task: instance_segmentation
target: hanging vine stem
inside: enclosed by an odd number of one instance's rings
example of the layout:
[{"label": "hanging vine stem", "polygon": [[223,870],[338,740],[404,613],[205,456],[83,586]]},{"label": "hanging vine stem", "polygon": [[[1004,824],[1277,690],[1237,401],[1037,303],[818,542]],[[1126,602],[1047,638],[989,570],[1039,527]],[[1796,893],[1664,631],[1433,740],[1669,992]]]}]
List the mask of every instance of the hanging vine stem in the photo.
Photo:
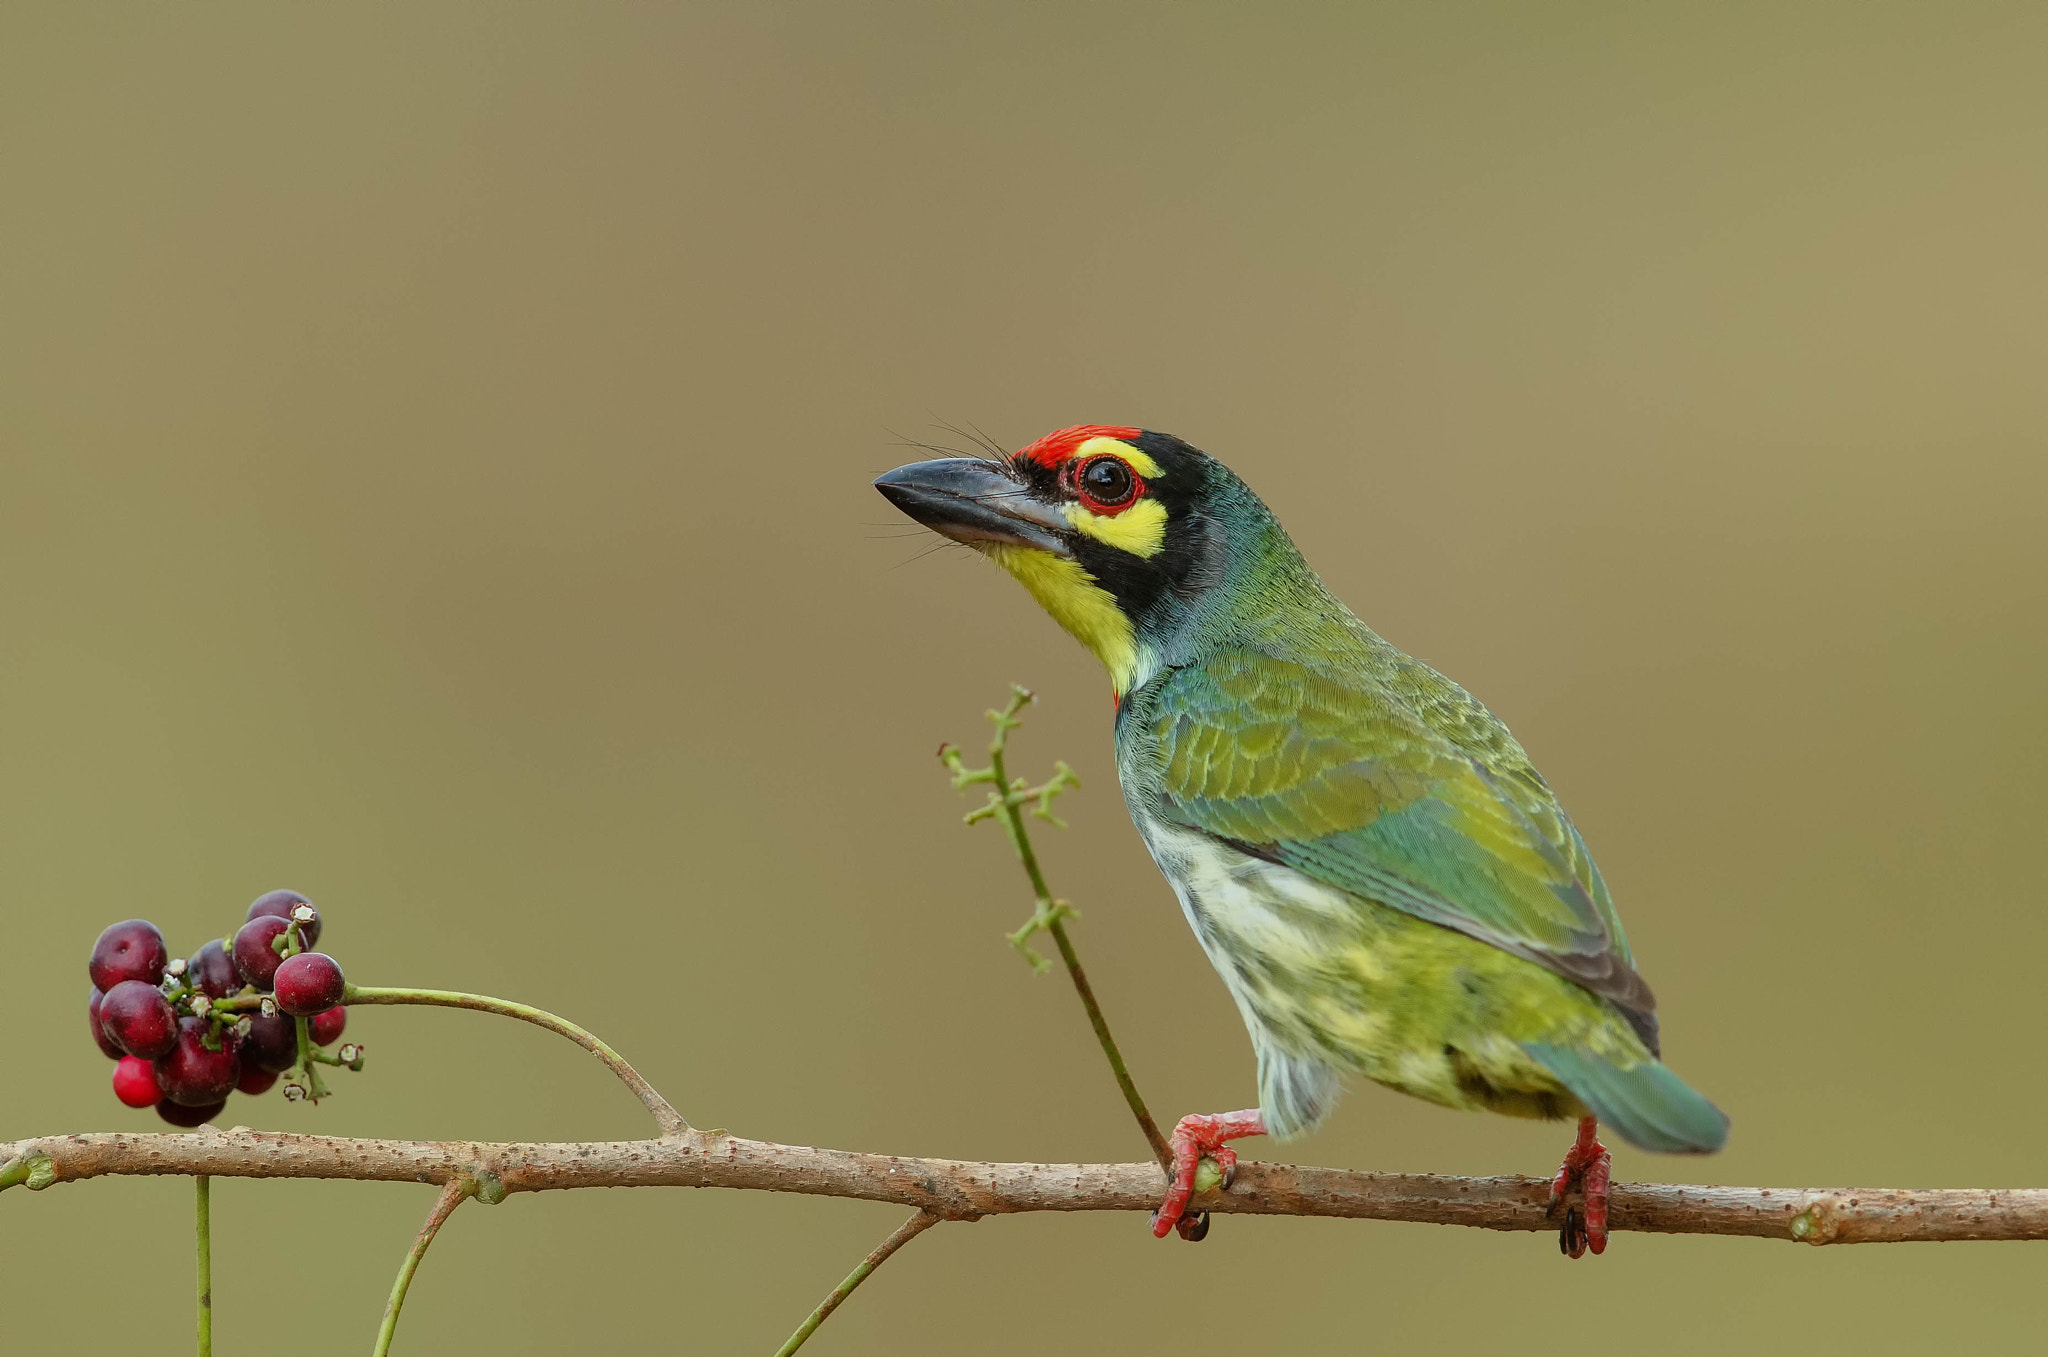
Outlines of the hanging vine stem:
[{"label": "hanging vine stem", "polygon": [[478,1192],[478,1183],[473,1179],[455,1179],[446,1184],[421,1227],[395,1279],[380,1326],[372,1357],[388,1357],[398,1320],[413,1276],[442,1225],[462,1201]]},{"label": "hanging vine stem", "polygon": [[342,1003],[347,1006],[408,1005],[450,1007],[492,1013],[525,1021],[562,1035],[596,1056],[628,1087],[650,1112],[664,1138],[692,1130],[680,1113],[610,1046],[576,1024],[551,1013],[520,1003],[474,994],[430,989],[350,986],[346,988]]},{"label": "hanging vine stem", "polygon": [[196,1190],[196,1246],[197,1324],[196,1342],[198,1357],[212,1357],[212,1310],[210,1224],[210,1177],[197,1174],[194,1179]]},{"label": "hanging vine stem", "polygon": [[880,1265],[911,1239],[939,1221],[941,1217],[921,1208],[900,1225],[879,1245],[820,1303],[777,1352],[776,1357],[787,1357],[796,1352],[827,1317]]}]

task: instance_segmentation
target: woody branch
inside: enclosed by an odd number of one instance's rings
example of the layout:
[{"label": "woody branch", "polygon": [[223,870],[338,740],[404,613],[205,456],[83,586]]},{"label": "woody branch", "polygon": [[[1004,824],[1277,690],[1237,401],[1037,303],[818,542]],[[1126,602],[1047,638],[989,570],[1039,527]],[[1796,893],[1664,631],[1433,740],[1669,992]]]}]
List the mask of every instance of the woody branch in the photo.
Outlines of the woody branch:
[{"label": "woody branch", "polygon": [[[1043,1211],[1151,1211],[1160,1195],[1163,1175],[1155,1164],[1009,1164],[891,1156],[760,1141],[690,1130],[658,1140],[548,1143],[433,1142],[357,1139],[211,1128],[192,1135],[83,1134],[0,1143],[0,1186],[39,1187],[109,1175],[190,1175],[337,1179],[467,1185],[486,1203],[520,1192],[606,1187],[668,1186],[768,1191],[891,1202],[954,1220]],[[2048,1239],[2048,1190],[1771,1188],[1615,1183],[1610,1228],[1659,1233],[1746,1236],[1823,1243]],[[1205,1191],[1196,1206],[1219,1213],[1381,1219],[1515,1231],[1555,1230],[1545,1178],[1385,1174],[1245,1161],[1229,1189]]]}]

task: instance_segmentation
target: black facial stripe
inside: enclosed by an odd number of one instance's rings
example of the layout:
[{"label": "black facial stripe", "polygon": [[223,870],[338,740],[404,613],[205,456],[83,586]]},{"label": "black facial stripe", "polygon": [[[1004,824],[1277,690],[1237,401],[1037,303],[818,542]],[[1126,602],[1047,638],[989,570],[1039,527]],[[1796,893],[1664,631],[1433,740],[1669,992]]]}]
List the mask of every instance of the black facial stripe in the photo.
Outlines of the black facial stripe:
[{"label": "black facial stripe", "polygon": [[1134,616],[1144,611],[1167,588],[1170,580],[1158,563],[1159,557],[1147,559],[1084,536],[1077,545],[1076,556],[1080,564],[1105,589],[1111,593],[1126,614]]}]

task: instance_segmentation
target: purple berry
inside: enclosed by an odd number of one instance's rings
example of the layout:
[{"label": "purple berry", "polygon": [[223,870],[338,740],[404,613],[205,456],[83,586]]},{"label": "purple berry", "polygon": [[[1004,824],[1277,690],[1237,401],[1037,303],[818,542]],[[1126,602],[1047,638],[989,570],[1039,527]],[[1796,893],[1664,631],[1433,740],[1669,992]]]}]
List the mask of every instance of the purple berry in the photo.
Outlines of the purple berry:
[{"label": "purple berry", "polygon": [[345,1007],[334,1007],[309,1019],[309,1038],[314,1045],[322,1047],[328,1046],[338,1039],[345,1028],[347,1011]]},{"label": "purple berry", "polygon": [[104,992],[125,980],[139,980],[153,986],[161,983],[169,956],[162,934],[152,923],[137,919],[114,924],[100,935],[93,950],[89,966],[92,983]]},{"label": "purple berry", "polygon": [[118,1099],[127,1106],[140,1109],[157,1105],[162,1097],[151,1062],[135,1056],[125,1056],[115,1068],[112,1077],[113,1090]]},{"label": "purple berry", "polygon": [[89,1005],[89,1023],[92,1035],[99,1048],[111,1059],[120,1060],[123,1055],[122,1050],[112,1042],[103,1029],[100,1019],[100,1011],[103,998],[102,991],[94,987],[90,990]]},{"label": "purple berry", "polygon": [[221,1112],[225,1105],[225,1096],[219,1101],[200,1106],[181,1105],[167,1099],[157,1104],[156,1109],[161,1118],[172,1125],[187,1128],[197,1127],[211,1120]]},{"label": "purple berry", "polygon": [[[303,906],[313,909],[312,902],[300,893],[289,890],[274,890],[257,898],[249,908],[246,918],[251,920],[263,916],[290,918],[296,908]],[[317,944],[321,930],[321,919],[315,907],[313,920],[301,926],[301,943],[307,950]]]},{"label": "purple berry", "polygon": [[297,1060],[296,1024],[293,1019],[281,1014],[252,1015],[250,1031],[244,1039],[241,1053],[245,1069],[252,1066],[268,1072],[278,1073],[290,1069]]},{"label": "purple berry", "polygon": [[126,980],[107,992],[100,1004],[100,1023],[107,1037],[130,1055],[149,1060],[168,1054],[178,1039],[178,1019],[160,990],[139,980]]},{"label": "purple berry", "polygon": [[195,952],[189,960],[185,978],[212,999],[226,998],[241,987],[242,982],[222,940],[216,939],[207,942]]},{"label": "purple berry", "polygon": [[243,980],[261,990],[269,991],[274,976],[283,959],[273,941],[285,932],[289,920],[275,915],[261,915],[246,922],[235,935],[232,946],[232,957],[237,971]]},{"label": "purple berry", "polygon": [[245,1061],[237,1086],[237,1091],[251,1095],[259,1095],[268,1091],[275,1083],[278,1077],[278,1073],[259,1068]]},{"label": "purple berry", "polygon": [[204,1042],[211,1025],[204,1019],[188,1018],[180,1020],[176,1042],[171,1051],[155,1062],[156,1079],[166,1098],[185,1107],[198,1108],[222,1102],[234,1088],[240,1075],[239,1041],[230,1030],[221,1032],[219,1050],[209,1050]]},{"label": "purple berry", "polygon": [[346,990],[346,982],[340,967],[329,955],[316,952],[303,952],[284,961],[273,978],[278,1008],[293,1016],[313,1017],[339,1004]]}]

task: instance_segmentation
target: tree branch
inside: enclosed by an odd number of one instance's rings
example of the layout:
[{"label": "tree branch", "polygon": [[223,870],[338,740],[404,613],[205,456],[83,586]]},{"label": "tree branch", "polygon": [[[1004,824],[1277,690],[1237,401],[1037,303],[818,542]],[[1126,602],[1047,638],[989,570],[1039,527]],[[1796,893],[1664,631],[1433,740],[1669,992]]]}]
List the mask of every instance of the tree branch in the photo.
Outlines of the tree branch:
[{"label": "tree branch", "polygon": [[[316,1178],[433,1183],[474,1182],[479,1199],[492,1202],[511,1192],[630,1186],[722,1187],[893,1202],[949,1219],[1041,1211],[1152,1211],[1162,1188],[1161,1173],[1154,1164],[1002,1164],[890,1156],[771,1143],[693,1130],[663,1140],[563,1143],[427,1142],[359,1139],[208,1128],[190,1135],[105,1133],[47,1137],[0,1144],[0,1186],[26,1182],[32,1188],[108,1175],[191,1175]],[[1822,1243],[2048,1239],[2048,1189],[1800,1189],[1615,1183],[1609,1228],[1664,1233],[1735,1235]],[[1195,1208],[1224,1213],[1339,1217],[1449,1224],[1508,1231],[1555,1230],[1547,1210],[1548,1178],[1388,1174],[1244,1161],[1230,1189],[1197,1194]]]}]

